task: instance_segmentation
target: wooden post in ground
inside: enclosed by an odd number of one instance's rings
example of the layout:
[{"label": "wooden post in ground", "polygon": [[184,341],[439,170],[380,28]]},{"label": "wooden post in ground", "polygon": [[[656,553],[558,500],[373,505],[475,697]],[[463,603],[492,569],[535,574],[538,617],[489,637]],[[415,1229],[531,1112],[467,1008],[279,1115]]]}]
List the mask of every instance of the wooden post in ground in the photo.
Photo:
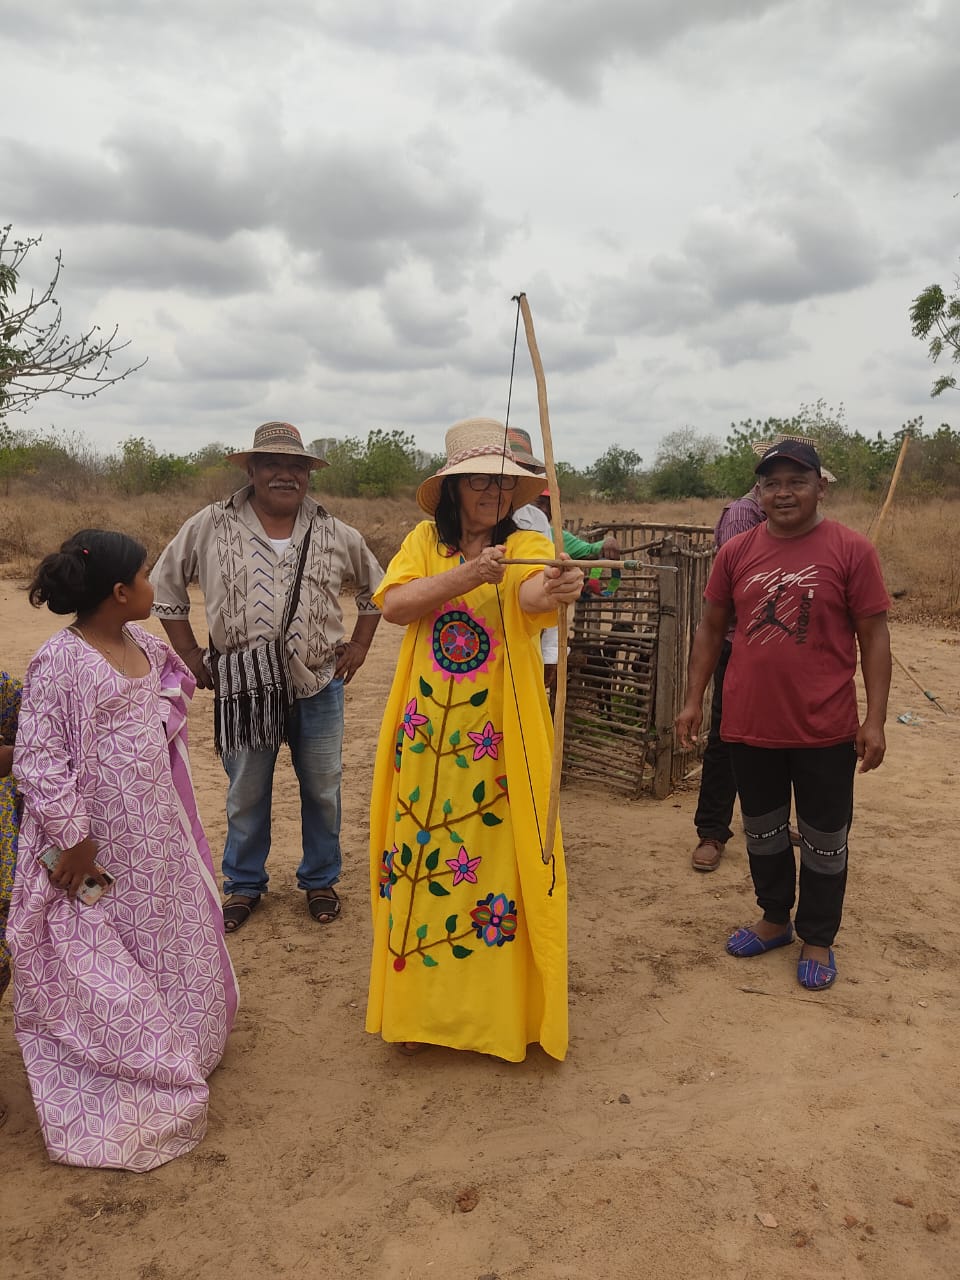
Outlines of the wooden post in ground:
[{"label": "wooden post in ground", "polygon": [[[678,572],[658,573],[659,595],[655,712],[656,740],[656,753],[653,792],[656,799],[664,799],[672,788],[672,761],[674,745],[673,723],[676,713],[675,703],[678,672],[677,633]],[[679,559],[673,539],[668,536],[663,539],[659,559],[664,566],[679,567]]]},{"label": "wooden post in ground", "polygon": [[877,543],[882,523],[892,503],[910,440],[910,434],[906,433],[903,438],[901,446],[892,476],[887,494],[870,537],[875,546]]}]

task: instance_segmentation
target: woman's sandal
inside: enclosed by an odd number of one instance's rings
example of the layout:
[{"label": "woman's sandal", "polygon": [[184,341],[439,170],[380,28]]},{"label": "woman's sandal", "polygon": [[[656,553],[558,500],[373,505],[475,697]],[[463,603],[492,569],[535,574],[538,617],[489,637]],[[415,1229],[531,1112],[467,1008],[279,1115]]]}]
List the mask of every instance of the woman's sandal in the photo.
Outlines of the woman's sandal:
[{"label": "woman's sandal", "polygon": [[341,903],[334,886],[321,888],[311,889],[306,890],[308,911],[312,919],[319,924],[330,924],[341,914]]},{"label": "woman's sandal", "polygon": [[223,911],[224,929],[227,934],[231,934],[237,931],[244,925],[260,903],[261,895],[249,898],[243,895],[232,895],[223,903]]}]

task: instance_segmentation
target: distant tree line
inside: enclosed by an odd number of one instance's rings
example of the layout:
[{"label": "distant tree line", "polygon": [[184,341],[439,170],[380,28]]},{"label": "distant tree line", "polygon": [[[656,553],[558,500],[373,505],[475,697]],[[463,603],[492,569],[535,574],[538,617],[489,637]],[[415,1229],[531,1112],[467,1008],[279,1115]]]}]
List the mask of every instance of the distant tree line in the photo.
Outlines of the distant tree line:
[{"label": "distant tree line", "polygon": [[[632,449],[613,444],[590,466],[578,467],[561,461],[557,467],[562,493],[568,499],[639,503],[693,497],[727,498],[745,493],[753,483],[757,454],[752,445],[781,433],[807,435],[817,441],[822,460],[847,490],[867,494],[882,490],[890,478],[905,432],[913,437],[901,481],[901,492],[918,496],[960,493],[960,433],[944,423],[934,431],[925,431],[922,418],[909,421],[889,438],[867,436],[846,426],[843,406],[832,410],[822,401],[803,406],[790,418],[747,419],[731,425],[723,441],[686,426],[670,432],[663,439],[650,466]],[[100,454],[79,436],[14,429],[0,419],[0,493],[8,495],[20,488],[45,489],[70,499],[98,491],[130,496],[148,493],[193,492],[206,497],[227,492],[243,483],[243,471],[226,459],[227,447],[215,442],[185,456],[161,450],[140,435],[126,439],[113,454]],[[419,449],[412,436],[400,430],[371,430],[365,441],[355,437],[317,439],[309,447],[330,464],[312,476],[312,487],[320,493],[348,497],[386,498],[412,493],[419,482],[443,463]]]}]

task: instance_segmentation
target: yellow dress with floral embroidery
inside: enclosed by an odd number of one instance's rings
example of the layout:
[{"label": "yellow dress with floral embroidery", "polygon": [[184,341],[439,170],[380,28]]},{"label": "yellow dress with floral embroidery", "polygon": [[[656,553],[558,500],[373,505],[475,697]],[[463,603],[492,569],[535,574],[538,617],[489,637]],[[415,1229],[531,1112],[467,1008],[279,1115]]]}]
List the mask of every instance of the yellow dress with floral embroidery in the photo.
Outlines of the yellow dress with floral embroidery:
[{"label": "yellow dress with floral embroidery", "polygon": [[[391,1042],[415,1041],[486,1053],[521,1062],[530,1043],[538,1043],[554,1058],[563,1060],[568,1042],[566,878],[559,832],[553,861],[543,864],[542,849],[551,763],[552,729],[544,688],[539,636],[556,614],[525,615],[518,602],[519,585],[539,568],[511,565],[499,587],[487,584],[449,601],[407,627],[379,739],[371,806],[371,880],[374,938],[366,1027]],[[445,572],[457,562],[439,542],[435,524],[426,520],[409,533],[373,598],[379,605],[390,586]],[[550,557],[553,549],[541,534],[522,531],[511,535],[506,543],[509,558]]]}]

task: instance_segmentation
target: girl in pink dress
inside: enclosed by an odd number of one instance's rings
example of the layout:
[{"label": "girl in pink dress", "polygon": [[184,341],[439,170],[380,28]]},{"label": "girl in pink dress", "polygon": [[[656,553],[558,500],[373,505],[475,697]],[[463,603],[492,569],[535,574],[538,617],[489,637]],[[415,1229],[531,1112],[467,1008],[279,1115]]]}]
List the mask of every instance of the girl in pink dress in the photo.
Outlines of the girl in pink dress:
[{"label": "girl in pink dress", "polygon": [[[47,642],[32,660],[25,679],[13,767],[25,799],[8,936],[14,959],[14,1024],[50,1159],[70,1165],[148,1170],[192,1149],[205,1135],[208,1101],[207,1077],[221,1059],[237,1005],[236,983],[223,938],[222,916],[209,851],[198,817],[186,752],[186,704],[195,686],[194,677],[166,644],[132,623],[149,615],[152,599],[143,546],[123,534],[84,529],[41,563],[29,591],[30,602],[77,619]],[[104,870],[114,879],[95,902],[88,904],[90,880],[104,885]],[[52,849],[59,855],[51,871],[40,859]]]}]

